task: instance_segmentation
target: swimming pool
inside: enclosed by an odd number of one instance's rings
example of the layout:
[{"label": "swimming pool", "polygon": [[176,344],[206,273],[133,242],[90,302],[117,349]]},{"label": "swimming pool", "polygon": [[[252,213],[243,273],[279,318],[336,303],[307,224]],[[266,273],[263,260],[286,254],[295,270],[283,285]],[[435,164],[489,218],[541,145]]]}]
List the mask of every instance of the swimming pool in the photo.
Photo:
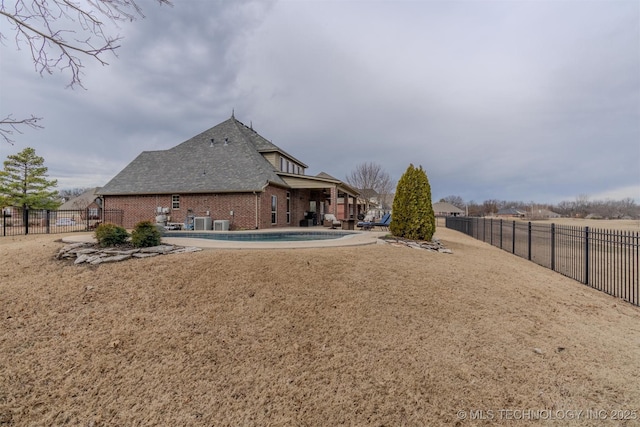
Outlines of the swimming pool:
[{"label": "swimming pool", "polygon": [[288,231],[246,232],[242,231],[236,232],[180,232],[169,231],[164,233],[164,237],[207,239],[212,240],[248,242],[294,242],[324,240],[338,239],[346,236],[359,234],[361,233],[338,231],[331,232],[325,231]]}]

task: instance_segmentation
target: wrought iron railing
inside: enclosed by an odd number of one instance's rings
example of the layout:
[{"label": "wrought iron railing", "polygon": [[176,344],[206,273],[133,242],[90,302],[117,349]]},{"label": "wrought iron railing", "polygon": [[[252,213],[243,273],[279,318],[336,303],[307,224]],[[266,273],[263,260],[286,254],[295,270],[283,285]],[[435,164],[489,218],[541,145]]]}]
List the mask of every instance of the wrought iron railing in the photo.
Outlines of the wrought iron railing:
[{"label": "wrought iron railing", "polygon": [[455,217],[446,217],[446,227],[461,232],[569,277],[582,283],[636,305],[640,305],[640,232],[545,224],[489,218]]}]

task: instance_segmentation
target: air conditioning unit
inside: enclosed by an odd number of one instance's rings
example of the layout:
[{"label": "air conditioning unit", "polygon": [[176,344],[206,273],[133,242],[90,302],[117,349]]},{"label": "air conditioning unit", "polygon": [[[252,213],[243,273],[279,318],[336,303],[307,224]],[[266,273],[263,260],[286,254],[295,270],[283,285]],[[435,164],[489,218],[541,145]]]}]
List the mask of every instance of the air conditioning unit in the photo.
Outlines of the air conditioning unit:
[{"label": "air conditioning unit", "polygon": [[229,220],[215,220],[214,223],[214,231],[228,231],[229,229]]},{"label": "air conditioning unit", "polygon": [[194,220],[194,230],[211,230],[212,228],[212,221],[210,217],[195,217]]}]

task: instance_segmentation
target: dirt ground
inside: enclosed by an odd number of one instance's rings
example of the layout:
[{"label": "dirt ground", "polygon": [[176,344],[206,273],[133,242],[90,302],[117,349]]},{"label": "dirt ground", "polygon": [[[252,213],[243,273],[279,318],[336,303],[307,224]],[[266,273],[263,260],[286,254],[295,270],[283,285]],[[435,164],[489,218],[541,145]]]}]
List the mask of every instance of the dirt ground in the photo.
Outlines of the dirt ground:
[{"label": "dirt ground", "polygon": [[0,238],[0,425],[144,426],[149,425],[230,426],[318,426],[341,425],[407,426],[544,425],[640,425],[640,309],[527,261],[453,231],[439,228],[436,234],[455,254],[449,255],[387,245],[341,248],[290,250],[215,250],[83,267],[52,259],[61,244],[51,235]]}]

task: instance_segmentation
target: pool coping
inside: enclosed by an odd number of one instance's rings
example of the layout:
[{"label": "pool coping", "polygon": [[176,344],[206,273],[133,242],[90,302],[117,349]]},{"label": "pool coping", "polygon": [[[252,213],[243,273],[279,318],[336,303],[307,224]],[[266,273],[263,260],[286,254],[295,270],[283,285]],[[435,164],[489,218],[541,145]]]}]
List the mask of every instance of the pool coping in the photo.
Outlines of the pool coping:
[{"label": "pool coping", "polygon": [[[388,235],[387,231],[348,231],[352,234],[335,239],[284,242],[266,241],[237,241],[205,239],[201,238],[177,237],[163,236],[162,241],[166,244],[185,246],[193,246],[205,249],[293,249],[316,248],[343,247],[376,244],[379,238]],[[206,231],[211,234],[220,233],[284,233],[293,231],[302,232],[316,232],[331,233],[332,229],[320,228],[316,229],[286,228],[277,229],[222,232],[217,231]],[[95,242],[94,233],[68,236],[62,239],[65,243],[88,242]],[[334,230],[341,233],[347,230]],[[200,234],[205,231],[193,232]]]}]

